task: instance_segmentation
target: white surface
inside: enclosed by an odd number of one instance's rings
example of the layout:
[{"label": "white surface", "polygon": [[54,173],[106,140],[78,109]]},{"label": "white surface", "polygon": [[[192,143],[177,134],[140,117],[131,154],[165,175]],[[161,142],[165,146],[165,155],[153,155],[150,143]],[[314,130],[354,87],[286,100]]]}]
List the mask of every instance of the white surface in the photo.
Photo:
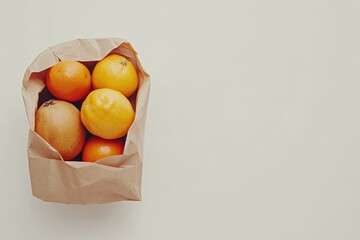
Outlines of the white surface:
[{"label": "white surface", "polygon": [[[1,116],[0,207],[0,239],[132,239],[165,240],[206,239],[327,240],[333,239],[360,240],[360,93],[360,2],[336,0],[256,1],[142,1],[98,1],[95,6],[85,1],[2,1],[0,3]],[[112,37],[125,37],[133,43],[145,68],[152,76],[152,90],[147,123],[142,202],[123,202],[105,205],[85,206],[70,206],[43,202],[31,196],[26,152],[27,136],[27,123],[20,93],[22,76],[27,65],[45,48],[57,43],[77,38]]]}]

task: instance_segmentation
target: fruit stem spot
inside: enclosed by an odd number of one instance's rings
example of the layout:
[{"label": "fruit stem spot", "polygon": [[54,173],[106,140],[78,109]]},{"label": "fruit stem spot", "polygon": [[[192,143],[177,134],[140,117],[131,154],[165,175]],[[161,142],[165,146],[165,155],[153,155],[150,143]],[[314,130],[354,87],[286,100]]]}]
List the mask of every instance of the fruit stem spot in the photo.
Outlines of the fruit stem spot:
[{"label": "fruit stem spot", "polygon": [[121,64],[124,66],[128,65],[126,64],[126,60],[122,59],[124,60],[121,60]]},{"label": "fruit stem spot", "polygon": [[44,103],[45,108],[46,107],[47,107],[51,105],[54,105],[55,104],[54,100],[56,99],[51,99],[47,101]]}]

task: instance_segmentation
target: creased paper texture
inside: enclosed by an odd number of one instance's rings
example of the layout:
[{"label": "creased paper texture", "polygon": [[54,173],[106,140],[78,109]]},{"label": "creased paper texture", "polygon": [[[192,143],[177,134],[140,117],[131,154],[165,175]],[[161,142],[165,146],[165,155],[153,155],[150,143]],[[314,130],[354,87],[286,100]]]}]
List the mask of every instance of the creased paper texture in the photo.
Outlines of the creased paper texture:
[{"label": "creased paper texture", "polygon": [[[25,73],[23,81],[22,94],[29,124],[28,155],[32,191],[34,196],[46,201],[64,203],[83,204],[106,203],[123,200],[141,200],[141,184],[143,153],[143,144],[146,116],[150,87],[150,77],[143,69],[135,51],[129,42],[122,39],[108,38],[110,39],[79,39],[59,44],[45,50],[30,64]],[[80,61],[85,64],[100,60],[110,53],[116,53],[124,56],[133,63],[137,71],[139,80],[139,86],[136,98],[132,99],[135,109],[135,119],[128,133],[123,155],[107,157],[95,163],[91,163],[76,161],[63,161],[59,153],[36,133],[34,131],[35,114],[41,99],[47,97],[43,93],[46,70],[61,60],[73,60]]]}]

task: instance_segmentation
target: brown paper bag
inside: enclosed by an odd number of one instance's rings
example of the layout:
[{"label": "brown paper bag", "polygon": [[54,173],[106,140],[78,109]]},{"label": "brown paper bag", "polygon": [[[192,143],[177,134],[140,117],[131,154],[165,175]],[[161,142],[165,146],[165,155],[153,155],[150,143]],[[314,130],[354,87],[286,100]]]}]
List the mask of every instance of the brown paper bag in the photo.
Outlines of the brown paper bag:
[{"label": "brown paper bag", "polygon": [[[29,124],[28,155],[32,192],[34,196],[46,201],[64,203],[83,204],[106,203],[123,200],[141,200],[141,185],[144,131],[150,86],[150,77],[143,69],[135,51],[129,42],[122,39],[77,39],[51,47],[42,52],[29,66],[26,71],[23,79],[22,94]],[[100,60],[110,53],[121,54],[131,61],[137,70],[139,81],[139,88],[134,102],[135,112],[135,119],[128,133],[123,155],[107,157],[94,163],[90,163],[78,161],[64,161],[59,153],[36,133],[34,131],[35,114],[38,106],[48,98],[44,90],[46,70],[61,60],[73,60],[80,61],[86,64]]]}]

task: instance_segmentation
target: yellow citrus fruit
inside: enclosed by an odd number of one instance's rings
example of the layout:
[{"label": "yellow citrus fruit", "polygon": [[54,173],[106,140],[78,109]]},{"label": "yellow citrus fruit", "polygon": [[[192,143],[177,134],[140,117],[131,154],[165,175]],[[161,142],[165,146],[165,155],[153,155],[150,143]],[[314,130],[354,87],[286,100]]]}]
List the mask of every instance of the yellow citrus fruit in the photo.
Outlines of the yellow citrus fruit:
[{"label": "yellow citrus fruit", "polygon": [[136,70],[131,62],[124,57],[120,55],[114,54],[110,54],[102,60],[97,63],[93,71],[92,76],[92,84],[94,89],[104,88],[108,88],[116,90],[120,92],[127,97],[131,96],[136,90],[138,85],[138,78]]},{"label": "yellow citrus fruit", "polygon": [[98,89],[91,92],[84,101],[81,107],[81,121],[88,130],[88,131],[97,136],[106,139],[114,139],[119,138],[127,134],[127,132],[133,122],[135,117],[135,113],[130,102],[123,94],[118,91],[106,88]]}]

